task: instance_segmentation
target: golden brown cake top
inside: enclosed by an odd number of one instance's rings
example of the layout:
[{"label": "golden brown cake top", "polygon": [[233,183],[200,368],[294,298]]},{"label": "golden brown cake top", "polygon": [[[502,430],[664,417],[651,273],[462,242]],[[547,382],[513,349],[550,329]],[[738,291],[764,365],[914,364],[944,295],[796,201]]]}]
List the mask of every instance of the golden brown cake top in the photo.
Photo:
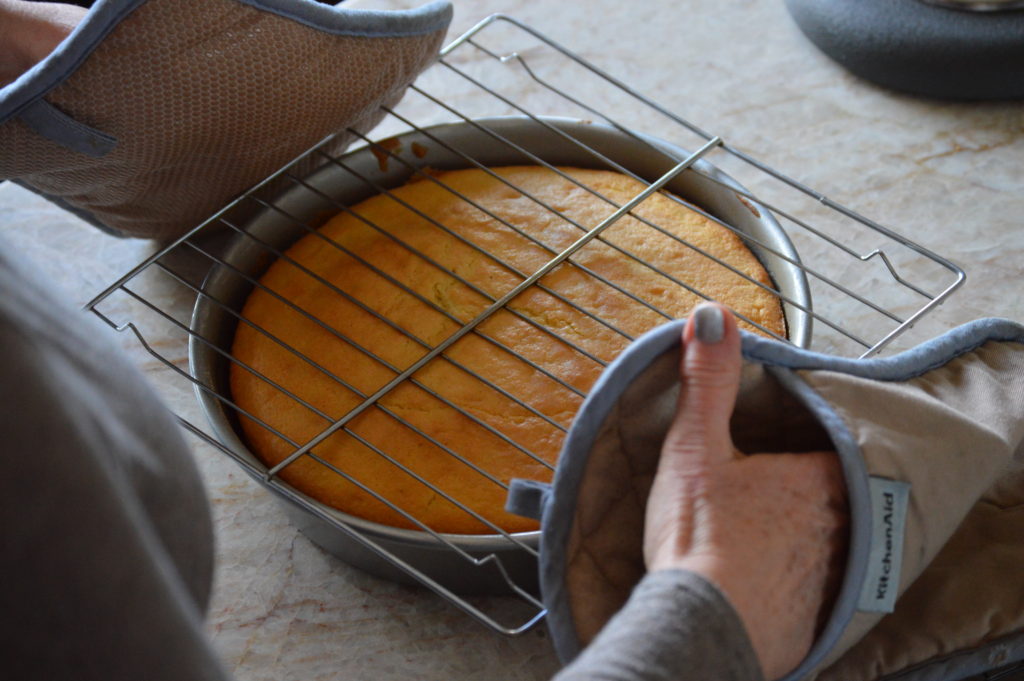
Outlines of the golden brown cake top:
[{"label": "golden brown cake top", "polygon": [[[265,463],[272,465],[356,408],[363,410],[321,445],[283,470],[280,477],[304,492],[345,512],[393,526],[419,528],[413,517],[438,532],[491,533],[488,522],[511,532],[536,528],[533,522],[504,512],[505,488],[511,477],[549,480],[566,428],[600,371],[636,336],[669,319],[685,316],[701,299],[693,290],[722,302],[780,336],[786,333],[780,303],[772,293],[694,250],[694,246],[768,287],[770,278],[739,237],[662,193],[651,196],[628,216],[621,218],[601,235],[423,367],[376,399],[370,398],[589,230],[644,188],[641,183],[614,172],[565,168],[566,177],[536,165],[441,172],[369,199],[340,213],[316,232],[299,240],[267,271],[245,305],[234,343],[230,385],[238,407],[267,425],[241,418],[247,443]],[[359,485],[402,508],[398,512]]]}]

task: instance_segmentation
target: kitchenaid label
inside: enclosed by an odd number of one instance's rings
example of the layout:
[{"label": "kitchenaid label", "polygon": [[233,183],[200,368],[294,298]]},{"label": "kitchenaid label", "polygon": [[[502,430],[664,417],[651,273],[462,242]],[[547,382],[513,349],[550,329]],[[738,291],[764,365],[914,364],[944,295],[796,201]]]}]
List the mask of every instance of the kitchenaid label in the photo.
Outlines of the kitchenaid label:
[{"label": "kitchenaid label", "polygon": [[908,483],[870,476],[869,483],[872,517],[872,532],[867,571],[857,609],[867,612],[893,612],[899,584],[906,516],[910,487]]}]

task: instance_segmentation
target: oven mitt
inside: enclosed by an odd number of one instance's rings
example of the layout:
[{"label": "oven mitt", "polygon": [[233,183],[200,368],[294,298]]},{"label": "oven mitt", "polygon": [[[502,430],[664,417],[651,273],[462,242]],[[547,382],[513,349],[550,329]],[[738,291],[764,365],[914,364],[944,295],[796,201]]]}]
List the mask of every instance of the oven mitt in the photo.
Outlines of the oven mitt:
[{"label": "oven mitt", "polygon": [[[963,326],[908,352],[885,359],[854,360],[826,356],[743,333],[744,368],[739,400],[731,424],[736,447],[749,452],[836,450],[841,460],[851,511],[849,554],[843,584],[831,614],[808,656],[788,678],[866,681],[899,674],[899,680],[958,679],[1024,659],[1024,327],[1005,320],[989,319]],[[673,322],[640,338],[604,372],[570,429],[552,485],[516,480],[510,490],[509,509],[542,519],[540,582],[553,640],[562,660],[572,659],[623,605],[644,572],[642,549],[644,507],[664,436],[675,410],[682,322]]]},{"label": "oven mitt", "polygon": [[[99,0],[69,37],[54,52],[0,92],[0,179],[12,179],[96,224],[120,235],[164,239],[177,236],[205,220],[247,189],[278,170],[331,133],[350,127],[365,133],[383,117],[381,107],[395,104],[415,77],[435,59],[453,13],[446,0],[436,1],[411,11],[352,10],[305,0]],[[348,133],[334,140],[328,152],[338,152],[352,140]]]}]

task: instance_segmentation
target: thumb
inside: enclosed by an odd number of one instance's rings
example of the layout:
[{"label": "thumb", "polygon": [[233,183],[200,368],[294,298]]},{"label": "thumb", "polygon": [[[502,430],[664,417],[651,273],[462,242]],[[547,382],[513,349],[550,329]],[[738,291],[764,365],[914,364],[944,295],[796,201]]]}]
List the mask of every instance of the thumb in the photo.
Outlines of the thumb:
[{"label": "thumb", "polygon": [[683,332],[683,348],[680,365],[681,386],[676,416],[666,437],[662,459],[662,464],[692,469],[734,459],[734,451],[729,426],[739,387],[741,363],[739,334],[734,317],[727,309],[716,303],[703,303],[692,312]]}]

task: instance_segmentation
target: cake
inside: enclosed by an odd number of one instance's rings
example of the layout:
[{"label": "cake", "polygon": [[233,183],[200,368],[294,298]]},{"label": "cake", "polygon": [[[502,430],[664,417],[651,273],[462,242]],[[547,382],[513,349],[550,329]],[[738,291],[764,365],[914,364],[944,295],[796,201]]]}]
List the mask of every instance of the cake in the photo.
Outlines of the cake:
[{"label": "cake", "polygon": [[[566,428],[601,371],[636,336],[670,318],[684,317],[700,300],[687,286],[723,303],[777,335],[785,336],[783,312],[776,296],[665,234],[675,234],[768,287],[770,277],[738,236],[663,193],[653,195],[632,212],[655,226],[625,215],[578,252],[398,384],[388,384],[616,209],[644,188],[640,182],[611,171],[562,168],[581,185],[538,165],[438,172],[352,206],[294,244],[268,270],[246,300],[233,342],[230,387],[247,445],[267,466],[274,466],[343,417],[345,424],[279,472],[280,478],[308,496],[348,514],[395,527],[459,534],[530,531],[536,522],[504,512],[505,487],[511,478],[550,480]],[[671,275],[659,274],[627,253]]]}]

